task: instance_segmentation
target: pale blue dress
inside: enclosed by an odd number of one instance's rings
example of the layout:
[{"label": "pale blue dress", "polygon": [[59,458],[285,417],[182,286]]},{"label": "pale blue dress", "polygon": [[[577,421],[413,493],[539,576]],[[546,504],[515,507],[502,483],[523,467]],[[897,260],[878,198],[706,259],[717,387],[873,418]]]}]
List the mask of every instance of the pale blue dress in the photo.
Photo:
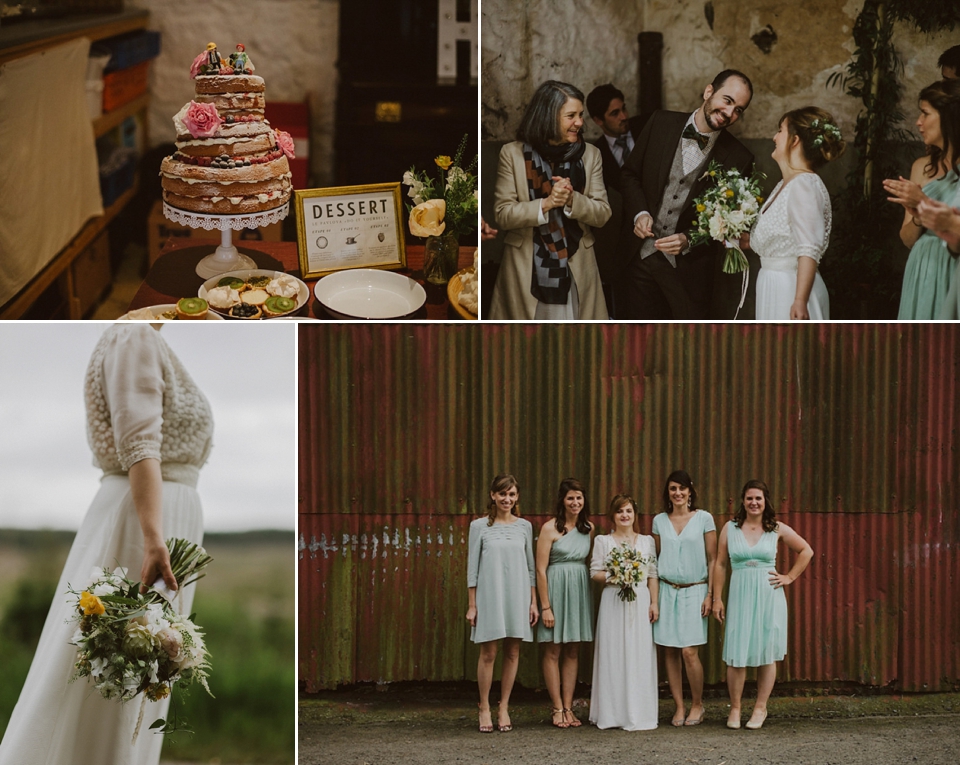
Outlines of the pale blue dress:
[{"label": "pale blue dress", "polygon": [[544,627],[542,616],[539,623],[537,637],[539,642],[571,643],[578,642],[588,642],[593,640],[593,616],[591,588],[587,565],[587,557],[590,552],[590,532],[582,533],[573,529],[555,541],[552,545],[546,575],[549,601],[555,620],[554,628]]},{"label": "pale blue dress", "polygon": [[[701,616],[701,606],[708,593],[708,571],[704,540],[704,534],[716,530],[713,516],[705,510],[697,510],[678,536],[667,513],[660,513],[654,518],[652,532],[660,538],[660,553],[657,566],[661,583],[659,590],[659,618],[653,628],[654,640],[659,646],[682,647],[701,645],[707,642],[708,619]],[[703,583],[678,589],[671,586],[667,582],[678,584]]]},{"label": "pale blue dress", "polygon": [[[911,249],[905,270],[898,316],[898,320],[936,320],[948,304],[948,294],[957,266],[957,258],[951,256],[946,243],[931,231],[925,229]],[[923,192],[932,199],[943,202],[949,202],[954,199],[958,189],[956,172],[950,171],[944,177],[930,181],[923,188]]]},{"label": "pale blue dress", "polygon": [[[943,320],[956,320],[960,319],[960,264],[953,269],[953,275],[948,293],[943,306],[941,307],[940,314],[937,318]],[[955,208],[960,208],[960,187],[950,204]],[[954,261],[958,261],[958,256],[951,255]]]},{"label": "pale blue dress", "polygon": [[755,546],[750,546],[740,528],[730,520],[727,525],[727,543],[732,573],[726,610],[726,625],[722,656],[724,663],[734,667],[756,667],[783,660],[787,647],[787,605],[783,588],[774,588],[769,581],[770,572],[775,571],[778,537],[778,531],[764,532]]},{"label": "pale blue dress", "polygon": [[519,517],[511,524],[497,523],[488,526],[488,517],[482,517],[470,523],[467,573],[468,587],[476,587],[477,620],[471,631],[471,640],[477,644],[507,637],[520,639],[526,642],[533,642],[533,630],[530,624],[529,612],[531,600],[531,589],[535,584],[535,570],[533,552],[533,532],[531,523]]}]

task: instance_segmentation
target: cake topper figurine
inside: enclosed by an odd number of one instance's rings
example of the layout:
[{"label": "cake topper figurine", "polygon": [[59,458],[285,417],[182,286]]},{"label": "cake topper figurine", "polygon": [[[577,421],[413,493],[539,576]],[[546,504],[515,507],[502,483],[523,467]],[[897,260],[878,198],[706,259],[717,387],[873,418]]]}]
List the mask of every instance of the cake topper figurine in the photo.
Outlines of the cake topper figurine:
[{"label": "cake topper figurine", "polygon": [[220,55],[214,42],[209,42],[206,47],[206,50],[197,56],[192,64],[190,74],[191,78],[195,78],[199,75],[205,75],[228,74],[233,72]]},{"label": "cake topper figurine", "polygon": [[230,55],[230,64],[233,69],[235,74],[252,74],[256,68],[245,52],[245,46],[241,43],[236,44],[236,52]]}]

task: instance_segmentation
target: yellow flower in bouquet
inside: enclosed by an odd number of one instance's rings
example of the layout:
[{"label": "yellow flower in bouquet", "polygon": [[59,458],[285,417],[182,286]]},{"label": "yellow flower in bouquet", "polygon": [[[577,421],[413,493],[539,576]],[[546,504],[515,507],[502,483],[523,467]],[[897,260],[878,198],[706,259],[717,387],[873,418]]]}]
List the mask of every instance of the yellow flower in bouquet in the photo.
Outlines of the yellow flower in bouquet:
[{"label": "yellow flower in bouquet", "polygon": [[446,225],[443,221],[446,210],[446,202],[442,199],[430,199],[411,209],[409,221],[410,229],[412,234],[419,237],[438,236],[443,233]]},{"label": "yellow flower in bouquet", "polygon": [[78,605],[83,611],[84,615],[88,616],[93,615],[101,615],[105,613],[105,608],[100,598],[87,591],[81,593]]},{"label": "yellow flower in bouquet", "polygon": [[451,156],[444,155],[440,155],[434,159],[435,164],[443,170],[447,170],[451,166],[452,162]]}]

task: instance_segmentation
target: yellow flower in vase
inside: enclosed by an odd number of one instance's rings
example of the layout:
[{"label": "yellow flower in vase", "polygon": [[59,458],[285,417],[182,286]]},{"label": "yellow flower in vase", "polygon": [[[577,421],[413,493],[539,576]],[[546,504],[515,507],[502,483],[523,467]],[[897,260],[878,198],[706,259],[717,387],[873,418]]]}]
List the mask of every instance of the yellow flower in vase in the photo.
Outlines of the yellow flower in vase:
[{"label": "yellow flower in vase", "polygon": [[445,171],[451,166],[452,162],[451,157],[445,155],[441,155],[436,157],[434,161],[436,165]]}]

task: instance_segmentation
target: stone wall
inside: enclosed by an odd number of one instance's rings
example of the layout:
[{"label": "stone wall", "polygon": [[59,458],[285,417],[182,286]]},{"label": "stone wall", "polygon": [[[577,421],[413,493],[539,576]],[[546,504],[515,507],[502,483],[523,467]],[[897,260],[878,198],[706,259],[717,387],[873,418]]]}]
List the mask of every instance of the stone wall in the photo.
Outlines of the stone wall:
[{"label": "stone wall", "polygon": [[[854,49],[850,31],[863,0],[541,0],[483,0],[481,7],[481,126],[483,139],[511,140],[528,99],[539,83],[549,78],[569,81],[587,93],[596,85],[612,81],[625,93],[629,110],[637,105],[637,34],[645,30],[663,33],[663,93],[665,109],[692,110],[701,102],[703,88],[716,72],[729,67],[743,70],[754,80],[755,98],[744,118],[730,130],[741,138],[765,138],[774,135],[781,113],[813,102],[835,114],[846,136],[850,138],[860,104],[836,87],[825,88],[829,75],[843,70]],[[905,65],[903,110],[908,128],[916,117],[916,96],[921,88],[939,78],[936,61],[942,51],[960,41],[960,29],[950,34],[924,35],[901,23],[896,30],[895,43]],[[588,119],[586,133],[589,140],[599,135],[599,129]]]},{"label": "stone wall", "polygon": [[272,0],[268,2],[252,2],[248,0],[166,0],[162,3],[149,0],[128,0],[128,4],[150,10],[149,28],[162,32],[162,53],[151,68],[149,130],[151,145],[170,142],[175,139],[172,117],[194,94],[193,81],[188,77],[191,63],[210,41],[217,42],[222,54],[232,52],[238,42],[242,42],[256,67],[256,73],[265,79],[267,101],[309,101],[311,114],[311,171],[319,185],[331,185],[333,172],[334,115],[337,87],[339,0]]}]

